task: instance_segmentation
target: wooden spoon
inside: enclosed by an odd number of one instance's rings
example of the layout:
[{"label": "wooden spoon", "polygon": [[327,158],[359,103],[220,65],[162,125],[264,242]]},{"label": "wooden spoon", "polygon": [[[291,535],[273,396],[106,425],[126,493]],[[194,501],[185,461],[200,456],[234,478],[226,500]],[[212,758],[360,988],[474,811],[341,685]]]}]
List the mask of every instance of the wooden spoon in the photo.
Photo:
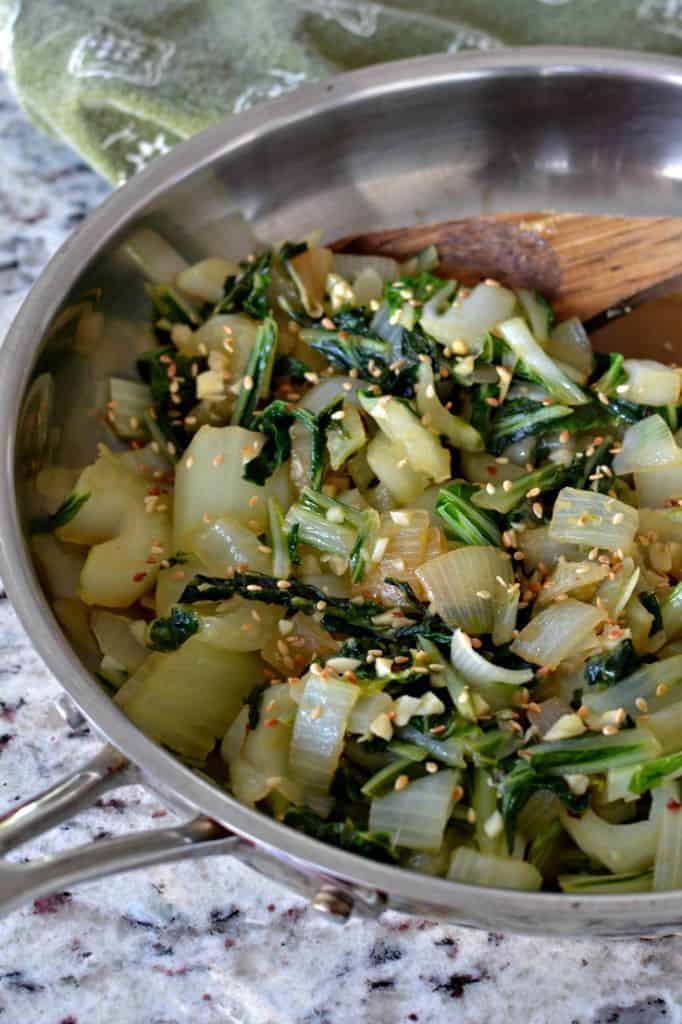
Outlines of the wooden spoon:
[{"label": "wooden spoon", "polygon": [[[682,273],[682,218],[593,216],[588,214],[528,212],[495,214],[346,236],[333,245],[334,250],[388,256],[404,261],[432,243],[437,246],[441,259],[441,273],[469,284],[488,276],[512,287],[536,288],[551,301],[558,319],[576,315],[594,330],[608,321],[608,316],[597,317],[613,307],[635,305],[682,287],[682,281],[671,280]],[[681,321],[682,307],[678,299],[674,299],[674,310],[668,309],[670,321]],[[642,353],[669,360],[672,353],[650,352]]]}]

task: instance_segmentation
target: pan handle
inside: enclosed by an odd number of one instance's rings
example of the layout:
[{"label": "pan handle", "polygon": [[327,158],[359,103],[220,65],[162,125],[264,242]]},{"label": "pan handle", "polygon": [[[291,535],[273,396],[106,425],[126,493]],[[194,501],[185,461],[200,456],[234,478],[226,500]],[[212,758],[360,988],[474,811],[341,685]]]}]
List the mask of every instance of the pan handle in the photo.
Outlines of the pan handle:
[{"label": "pan handle", "polygon": [[7,861],[6,854],[58,824],[71,818],[94,803],[102,794],[142,780],[139,771],[116,750],[108,744],[88,763],[37,796],[14,808],[0,819],[0,917],[27,901],[65,889],[72,885],[140,867],[187,858],[234,852],[241,842],[239,837],[230,833],[209,818],[197,816],[177,826],[140,832],[88,844],[55,856],[20,863]]},{"label": "pan handle", "polygon": [[386,907],[386,896],[382,893],[356,887],[335,878],[306,870],[275,850],[261,846],[229,831],[208,817],[196,816],[194,809],[176,798],[175,808],[195,815],[177,826],[149,830],[87,844],[54,856],[21,862],[7,860],[7,854],[92,805],[102,794],[134,783],[146,785],[141,772],[112,746],[106,745],[92,760],[51,787],[0,817],[0,917],[28,901],[46,897],[80,883],[159,863],[212,855],[231,854],[258,871],[289,886],[308,898],[312,907],[333,921],[344,923],[352,915],[368,918],[378,917]]}]

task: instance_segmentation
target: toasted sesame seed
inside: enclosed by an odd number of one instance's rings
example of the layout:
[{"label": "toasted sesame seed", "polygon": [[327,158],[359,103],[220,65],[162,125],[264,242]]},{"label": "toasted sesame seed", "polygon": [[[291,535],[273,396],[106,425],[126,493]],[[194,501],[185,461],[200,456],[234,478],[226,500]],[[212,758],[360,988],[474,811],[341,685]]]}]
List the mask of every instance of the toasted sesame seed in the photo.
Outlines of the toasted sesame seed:
[{"label": "toasted sesame seed", "polygon": [[409,783],[409,777],[405,774],[401,774],[396,778],[394,785],[394,789],[397,791],[401,791],[407,787]]},{"label": "toasted sesame seed", "polygon": [[224,453],[220,452],[215,455],[213,462],[213,466],[218,467],[224,463]]},{"label": "toasted sesame seed", "polygon": [[541,491],[539,487],[533,487],[526,493],[526,497],[530,499],[535,497],[539,495]]},{"label": "toasted sesame seed", "polygon": [[612,518],[612,525],[618,525],[623,522],[624,518],[624,514],[621,512],[617,512]]},{"label": "toasted sesame seed", "polygon": [[602,734],[606,736],[615,735],[620,731],[617,725],[607,725],[602,728]]},{"label": "toasted sesame seed", "polygon": [[668,687],[666,683],[661,683],[656,687],[655,694],[658,698],[662,697],[668,692]]},{"label": "toasted sesame seed", "polygon": [[195,459],[194,456],[190,455],[185,459],[185,466],[188,470],[192,468],[192,467],[195,463]]},{"label": "toasted sesame seed", "polygon": [[485,490],[489,495],[493,495],[496,493],[496,489],[494,485],[490,482],[485,485]]},{"label": "toasted sesame seed", "polygon": [[247,391],[251,391],[254,386],[254,381],[252,376],[246,374],[242,381],[242,386],[243,390]]},{"label": "toasted sesame seed", "polygon": [[206,511],[205,511],[202,516],[203,520],[206,524],[210,524],[211,520],[211,518],[210,514]]},{"label": "toasted sesame seed", "polygon": [[535,502],[532,506],[532,510],[534,514],[537,518],[542,518],[544,514],[543,505],[539,502]]},{"label": "toasted sesame seed", "polygon": [[310,712],[310,718],[313,720],[317,720],[321,717],[323,712],[323,708],[319,705],[315,705]]},{"label": "toasted sesame seed", "polygon": [[505,480],[502,484],[503,491],[508,494],[513,488],[513,484],[511,480]]},{"label": "toasted sesame seed", "polygon": [[570,432],[565,429],[559,432],[559,439],[560,443],[565,444],[570,440]]},{"label": "toasted sesame seed", "polygon": [[257,495],[253,495],[249,500],[248,502],[249,506],[253,508],[254,507],[258,504],[259,500],[259,496]]},{"label": "toasted sesame seed", "polygon": [[490,600],[491,596],[490,592],[486,590],[480,590],[475,593],[477,597],[483,600]]},{"label": "toasted sesame seed", "polygon": [[264,589],[261,585],[255,584],[248,584],[245,589],[249,592],[253,592],[255,593],[260,592]]},{"label": "toasted sesame seed", "polygon": [[425,761],[425,768],[428,774],[434,774],[438,772],[439,768],[437,763],[433,761]]},{"label": "toasted sesame seed", "polygon": [[634,702],[637,709],[645,714],[648,710],[648,704],[645,698],[641,697],[637,697]]},{"label": "toasted sesame seed", "polygon": [[598,399],[602,404],[607,405],[609,404],[609,400],[607,396],[602,392],[598,392],[597,395]]}]

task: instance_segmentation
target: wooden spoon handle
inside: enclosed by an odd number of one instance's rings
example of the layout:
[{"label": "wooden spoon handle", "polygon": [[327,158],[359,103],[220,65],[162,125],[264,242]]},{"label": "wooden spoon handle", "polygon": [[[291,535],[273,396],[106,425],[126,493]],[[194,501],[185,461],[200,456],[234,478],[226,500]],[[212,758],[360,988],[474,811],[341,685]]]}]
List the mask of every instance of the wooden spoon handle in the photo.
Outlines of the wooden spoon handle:
[{"label": "wooden spoon handle", "polygon": [[682,272],[682,218],[635,218],[566,213],[523,212],[469,218],[347,236],[334,244],[334,250],[389,256],[403,261],[430,244],[438,246],[443,273],[468,283],[490,276],[512,287],[537,288],[551,300],[559,318],[575,315],[585,320],[642,289]]}]

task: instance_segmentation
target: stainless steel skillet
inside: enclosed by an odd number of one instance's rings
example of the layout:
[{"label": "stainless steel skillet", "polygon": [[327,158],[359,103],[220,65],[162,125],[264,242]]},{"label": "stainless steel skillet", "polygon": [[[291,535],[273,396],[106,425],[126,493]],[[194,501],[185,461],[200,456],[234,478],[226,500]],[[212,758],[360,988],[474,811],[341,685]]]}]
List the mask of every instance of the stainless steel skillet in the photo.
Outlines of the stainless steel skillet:
[{"label": "stainless steel skillet", "polygon": [[[320,844],[240,804],[149,741],[118,710],[91,675],[87,650],[75,651],[58,626],[36,578],[22,528],[31,503],[36,469],[49,464],[77,467],[92,459],[100,435],[92,414],[99,380],[131,368],[137,340],[130,323],[142,322],[147,310],[139,280],[116,254],[122,240],[141,223],[154,224],[190,256],[223,248],[226,215],[239,209],[263,238],[299,237],[320,224],[328,237],[415,221],[513,209],[570,209],[602,213],[682,214],[682,62],[667,58],[584,49],[530,49],[421,59],[371,68],[312,86],[213,127],[153,164],[103,204],[53,259],[20,312],[0,355],[0,558],[3,579],[20,616],[42,656],[78,707],[110,742],[95,761],[0,822],[0,855],[44,828],[71,816],[106,790],[137,777],[186,811],[186,826],[101,842],[52,860],[19,865],[0,860],[0,909],[10,909],[30,896],[163,859],[228,852],[304,891],[318,907],[343,920],[352,912],[375,914],[388,907],[477,926],[558,934],[640,934],[673,929],[682,919],[682,893],[576,897],[473,888],[377,864]],[[77,327],[92,289],[100,289],[103,318],[97,337]]]}]

